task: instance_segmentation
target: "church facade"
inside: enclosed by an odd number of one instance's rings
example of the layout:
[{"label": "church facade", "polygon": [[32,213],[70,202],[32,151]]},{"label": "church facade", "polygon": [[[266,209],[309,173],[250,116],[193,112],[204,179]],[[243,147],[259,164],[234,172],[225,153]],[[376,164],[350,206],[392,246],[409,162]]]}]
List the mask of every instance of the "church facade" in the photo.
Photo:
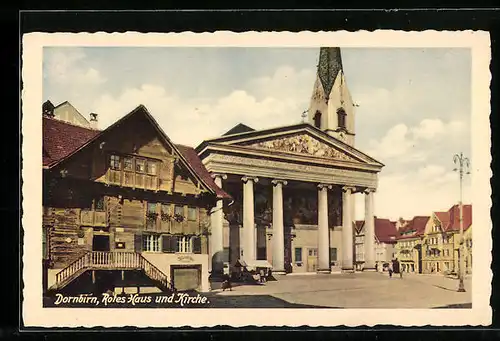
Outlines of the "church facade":
[{"label": "church facade", "polygon": [[221,272],[226,262],[232,267],[239,259],[250,265],[265,261],[271,263],[273,274],[284,274],[292,272],[306,272],[329,273],[333,270],[354,271],[354,194],[360,194],[365,196],[365,270],[375,269],[374,193],[378,184],[378,174],[385,165],[355,148],[355,106],[347,87],[339,48],[321,48],[317,73],[307,117],[308,122],[257,131],[241,123],[219,138],[203,141],[195,150],[218,186],[231,195],[231,203],[220,200],[210,216],[211,231],[209,252],[212,259],[212,274]]}]

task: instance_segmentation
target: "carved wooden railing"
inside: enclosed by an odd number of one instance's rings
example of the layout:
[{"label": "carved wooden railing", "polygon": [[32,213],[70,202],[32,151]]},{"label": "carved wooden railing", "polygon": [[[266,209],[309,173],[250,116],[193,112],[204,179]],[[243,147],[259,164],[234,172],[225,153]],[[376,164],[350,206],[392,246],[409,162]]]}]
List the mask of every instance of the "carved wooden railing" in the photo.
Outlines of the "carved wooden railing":
[{"label": "carved wooden railing", "polygon": [[146,275],[151,279],[159,283],[162,289],[173,289],[168,280],[168,277],[160,270],[140,254],[135,252],[109,252],[93,251],[85,254],[73,262],[56,274],[55,289],[59,289],[70,283],[74,279],[87,270],[143,270]]}]

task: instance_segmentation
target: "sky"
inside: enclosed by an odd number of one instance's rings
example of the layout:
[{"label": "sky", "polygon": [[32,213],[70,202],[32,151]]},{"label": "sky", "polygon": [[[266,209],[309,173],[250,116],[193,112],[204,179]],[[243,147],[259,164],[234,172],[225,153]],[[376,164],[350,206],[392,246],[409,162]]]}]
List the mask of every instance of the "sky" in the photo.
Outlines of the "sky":
[{"label": "sky", "polygon": [[[99,129],[105,128],[141,104],[145,105],[173,142],[195,147],[203,140],[219,136],[240,122],[257,129],[289,125],[301,122],[301,113],[308,108],[316,75],[319,48],[167,47],[45,47],[43,65],[43,100],[50,100],[55,105],[67,100],[87,118],[90,112],[98,113]],[[471,118],[471,52],[465,48],[342,48],[342,59],[346,82],[355,103],[356,148],[385,164],[379,176],[379,185],[374,199],[375,213],[378,217],[411,219],[414,215],[429,215],[434,211],[445,211],[459,200],[459,178],[454,169],[453,155],[462,152],[469,157],[471,150],[470,122]],[[362,194],[356,194],[356,219],[364,219],[364,202]],[[470,180],[467,175],[464,180],[464,203],[470,202]]]}]

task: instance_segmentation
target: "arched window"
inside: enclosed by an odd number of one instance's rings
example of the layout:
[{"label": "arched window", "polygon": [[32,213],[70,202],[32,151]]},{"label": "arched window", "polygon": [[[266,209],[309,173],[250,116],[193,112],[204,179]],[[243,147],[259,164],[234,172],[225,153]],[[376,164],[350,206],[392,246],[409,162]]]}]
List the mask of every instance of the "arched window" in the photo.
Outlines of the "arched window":
[{"label": "arched window", "polygon": [[315,114],[313,120],[314,118],[314,126],[319,129],[321,129],[321,112],[317,111]]},{"label": "arched window", "polygon": [[338,127],[341,128],[346,128],[346,115],[347,115],[344,109],[343,108],[339,108],[337,111],[338,119]]}]

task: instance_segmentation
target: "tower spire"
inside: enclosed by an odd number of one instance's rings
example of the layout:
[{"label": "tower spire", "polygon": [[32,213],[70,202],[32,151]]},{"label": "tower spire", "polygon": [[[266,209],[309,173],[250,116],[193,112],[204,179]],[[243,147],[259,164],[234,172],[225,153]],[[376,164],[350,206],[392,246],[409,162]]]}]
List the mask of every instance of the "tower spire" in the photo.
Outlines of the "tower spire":
[{"label": "tower spire", "polygon": [[339,47],[321,47],[320,50],[318,66],[318,76],[320,80],[324,90],[324,92],[328,97],[331,91],[335,81],[340,71],[343,71],[342,61],[341,56],[341,52]]},{"label": "tower spire", "polygon": [[308,121],[317,128],[322,130],[330,135],[343,141],[350,145],[354,145],[355,128],[354,125],[354,105],[348,88],[345,79],[342,61],[341,50],[339,47],[320,47],[317,69],[317,75],[312,94],[309,108]]}]

